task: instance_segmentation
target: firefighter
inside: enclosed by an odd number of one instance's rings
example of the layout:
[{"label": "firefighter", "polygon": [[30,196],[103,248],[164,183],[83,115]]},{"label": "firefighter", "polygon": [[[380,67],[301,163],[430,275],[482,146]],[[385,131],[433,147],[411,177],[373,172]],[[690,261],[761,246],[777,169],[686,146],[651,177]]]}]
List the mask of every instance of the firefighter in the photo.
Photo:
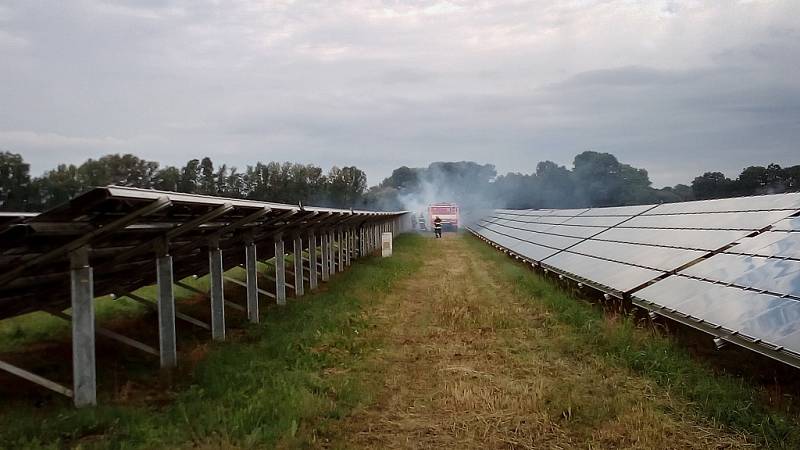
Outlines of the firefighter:
[{"label": "firefighter", "polygon": [[435,237],[437,238],[441,238],[442,236],[442,220],[437,216],[434,221],[434,227]]}]

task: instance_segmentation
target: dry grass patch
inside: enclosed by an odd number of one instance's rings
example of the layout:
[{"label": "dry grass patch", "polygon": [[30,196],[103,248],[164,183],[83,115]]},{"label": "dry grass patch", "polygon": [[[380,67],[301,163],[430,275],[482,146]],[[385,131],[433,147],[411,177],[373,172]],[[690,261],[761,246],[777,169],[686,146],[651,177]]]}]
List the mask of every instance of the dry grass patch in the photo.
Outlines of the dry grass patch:
[{"label": "dry grass patch", "polygon": [[433,241],[427,248],[426,265],[418,277],[403,283],[377,307],[372,318],[376,325],[372,332],[378,334],[385,345],[369,358],[374,376],[384,378],[383,388],[375,403],[350,417],[336,436],[332,436],[331,447],[385,448],[749,448],[748,438],[692,421],[682,404],[670,398],[654,383],[608,363],[582,347],[570,328],[553,320],[545,307],[516,296],[514,290],[493,273],[492,263],[477,261],[461,236]]}]

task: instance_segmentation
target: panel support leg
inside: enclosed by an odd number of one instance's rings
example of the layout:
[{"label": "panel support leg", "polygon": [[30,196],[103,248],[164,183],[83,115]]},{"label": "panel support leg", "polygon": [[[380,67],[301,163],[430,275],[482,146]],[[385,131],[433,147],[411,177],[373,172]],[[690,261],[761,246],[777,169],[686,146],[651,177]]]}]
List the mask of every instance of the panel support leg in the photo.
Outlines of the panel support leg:
[{"label": "panel support leg", "polygon": [[96,366],[95,343],[95,324],[93,278],[93,271],[89,264],[88,247],[82,247],[70,253],[71,298],[72,318],[73,375],[73,399],[76,407],[82,407],[96,405]]},{"label": "panel support leg", "polygon": [[157,285],[158,295],[157,304],[159,331],[159,348],[160,364],[162,368],[173,368],[177,366],[176,327],[175,329],[176,312],[173,287],[173,273],[172,258],[170,254],[163,253],[157,257],[156,263],[157,267]]},{"label": "panel support leg", "polygon": [[329,236],[328,232],[323,230],[321,233],[321,257],[322,261],[321,272],[321,278],[323,282],[327,282],[329,279],[329,261],[330,263],[329,254]]},{"label": "panel support leg", "polygon": [[296,298],[304,295],[303,265],[303,246],[302,237],[298,234],[293,236],[293,248],[294,270],[294,290]]},{"label": "panel support leg", "polygon": [[278,305],[285,305],[286,303],[285,263],[285,251],[283,238],[281,234],[277,234],[274,239],[275,245],[275,269],[276,291],[276,301]]},{"label": "panel support leg", "polygon": [[329,249],[328,247],[329,265],[329,275],[334,275],[336,271],[335,262],[335,253],[333,245],[335,238],[335,230],[329,230],[329,236],[328,241]]},{"label": "panel support leg", "polygon": [[209,249],[209,259],[211,318],[212,339],[216,341],[224,341],[226,332],[225,325],[225,303],[224,298],[222,257],[222,253],[218,246],[218,242],[211,242]]},{"label": "panel support leg", "polygon": [[257,280],[258,276],[257,269],[257,264],[256,245],[253,241],[248,241],[245,248],[246,258],[246,284],[247,306],[247,315],[250,322],[255,324],[259,323],[260,317],[259,310],[258,287]]},{"label": "panel support leg", "polygon": [[337,236],[339,239],[339,272],[344,272],[344,250],[346,246],[344,242],[344,233],[340,227],[336,232]]},{"label": "panel support leg", "polygon": [[345,266],[351,266],[351,257],[352,245],[351,241],[352,235],[350,228],[344,230],[345,256]]},{"label": "panel support leg", "polygon": [[318,262],[317,254],[316,241],[316,237],[313,231],[308,234],[309,259],[308,257],[309,267],[309,287],[312,291],[318,287],[318,279],[317,277],[318,273],[317,260]]}]

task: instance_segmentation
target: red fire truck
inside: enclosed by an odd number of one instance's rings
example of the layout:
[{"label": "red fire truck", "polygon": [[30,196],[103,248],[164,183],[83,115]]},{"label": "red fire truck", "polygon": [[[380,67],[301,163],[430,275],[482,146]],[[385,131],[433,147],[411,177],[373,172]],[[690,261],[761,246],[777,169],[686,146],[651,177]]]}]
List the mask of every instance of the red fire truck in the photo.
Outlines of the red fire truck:
[{"label": "red fire truck", "polygon": [[453,203],[434,203],[429,205],[428,210],[428,223],[433,224],[434,219],[437,217],[441,218],[443,231],[457,231],[460,221],[459,206]]}]

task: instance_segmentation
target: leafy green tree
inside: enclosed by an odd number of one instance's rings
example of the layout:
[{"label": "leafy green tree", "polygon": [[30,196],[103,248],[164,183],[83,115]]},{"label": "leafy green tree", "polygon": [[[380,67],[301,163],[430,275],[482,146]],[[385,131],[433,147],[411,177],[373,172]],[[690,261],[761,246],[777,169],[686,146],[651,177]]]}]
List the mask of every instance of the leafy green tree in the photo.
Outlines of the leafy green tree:
[{"label": "leafy green tree", "polygon": [[178,185],[178,191],[186,193],[198,193],[200,188],[199,178],[200,174],[200,161],[197,159],[191,159],[181,171],[181,176]]},{"label": "leafy green tree", "polygon": [[21,155],[8,152],[0,152],[0,210],[15,211],[24,211],[30,209],[29,200],[29,196],[31,192],[31,180],[29,172],[30,167],[29,164],[25,163]]},{"label": "leafy green tree", "polygon": [[735,187],[733,181],[728,178],[721,172],[707,172],[693,180],[691,186],[694,197],[698,199],[704,199],[721,198],[730,195]]}]

